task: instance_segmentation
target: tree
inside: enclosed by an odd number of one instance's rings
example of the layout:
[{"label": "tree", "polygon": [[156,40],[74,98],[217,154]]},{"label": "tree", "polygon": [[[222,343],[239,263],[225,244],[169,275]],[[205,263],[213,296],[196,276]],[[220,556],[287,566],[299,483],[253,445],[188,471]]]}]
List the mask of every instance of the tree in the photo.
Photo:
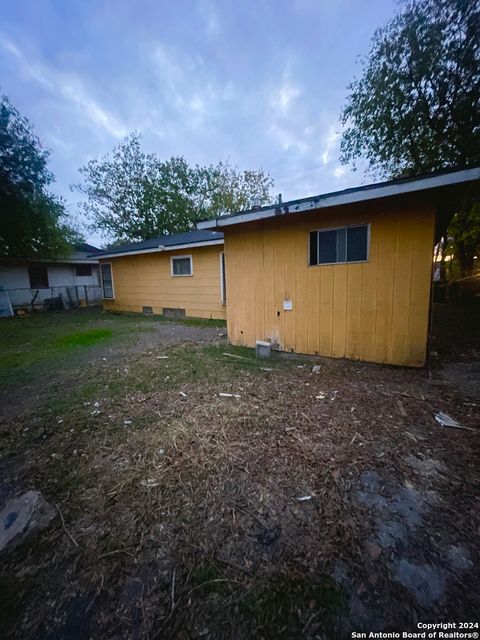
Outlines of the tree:
[{"label": "tree", "polygon": [[191,167],[183,157],[175,157],[163,162],[153,153],[146,154],[142,149],[139,133],[132,133],[119,143],[112,153],[90,161],[79,170],[83,177],[83,182],[72,187],[85,195],[86,199],[82,206],[94,229],[99,231],[116,243],[146,239],[160,235],[188,231],[201,219],[232,212],[249,206],[254,198],[259,198],[261,202],[269,201],[273,180],[261,170],[240,172],[224,162],[204,167],[196,165]]},{"label": "tree", "polygon": [[[344,130],[341,142],[341,160],[345,163],[365,158],[372,173],[391,178],[419,174],[448,168],[473,166],[480,164],[480,4],[478,0],[408,0],[399,15],[383,28],[375,31],[370,52],[363,66],[363,75],[349,86],[350,93],[341,117]],[[470,211],[473,204],[471,200],[459,209],[455,224],[450,229],[451,241],[458,254],[463,235],[469,231],[463,224],[473,224],[476,218]],[[468,255],[463,255],[465,268],[471,263],[473,243],[469,243]]]},{"label": "tree", "polygon": [[12,260],[23,260],[54,257],[67,253],[71,245],[81,239],[67,222],[63,202],[47,190],[54,179],[47,165],[49,152],[43,148],[28,120],[15,109],[6,96],[0,96],[0,257]]}]

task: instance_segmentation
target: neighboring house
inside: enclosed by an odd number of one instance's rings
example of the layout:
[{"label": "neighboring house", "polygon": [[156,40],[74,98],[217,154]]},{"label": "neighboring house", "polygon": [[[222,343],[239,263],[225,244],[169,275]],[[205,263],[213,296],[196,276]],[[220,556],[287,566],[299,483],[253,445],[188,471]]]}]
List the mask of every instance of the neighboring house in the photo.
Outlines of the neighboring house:
[{"label": "neighboring house", "polygon": [[471,183],[480,179],[479,168],[369,185],[256,209],[199,223],[198,228],[222,230],[225,236],[226,284],[228,293],[227,322],[229,339],[233,344],[254,347],[257,340],[266,340],[279,350],[400,365],[421,366],[425,363],[429,319],[432,261],[436,215],[445,216],[443,205],[459,201],[462,191]]},{"label": "neighboring house", "polygon": [[164,236],[111,249],[99,255],[101,272],[103,301],[104,309],[112,311],[122,311],[159,314],[176,317],[190,317],[225,319],[225,301],[223,241],[223,234],[209,231],[193,231],[185,233]]},{"label": "neighboring house", "polygon": [[60,293],[65,296],[75,296],[77,300],[83,300],[87,303],[100,299],[100,287],[98,259],[96,255],[102,252],[97,247],[84,243],[75,246],[73,252],[66,257],[46,260],[37,260],[25,263],[0,262],[0,286],[6,290],[14,307],[27,306],[40,306],[46,298],[57,297]]}]

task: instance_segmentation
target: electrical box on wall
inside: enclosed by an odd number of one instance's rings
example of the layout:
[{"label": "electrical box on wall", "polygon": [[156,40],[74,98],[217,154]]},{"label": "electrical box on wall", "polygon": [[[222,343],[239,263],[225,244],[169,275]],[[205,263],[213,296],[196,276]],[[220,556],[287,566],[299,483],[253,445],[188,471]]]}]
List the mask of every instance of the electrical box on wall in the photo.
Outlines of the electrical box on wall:
[{"label": "electrical box on wall", "polygon": [[291,311],[293,308],[293,302],[290,300],[284,300],[283,305],[284,311]]}]

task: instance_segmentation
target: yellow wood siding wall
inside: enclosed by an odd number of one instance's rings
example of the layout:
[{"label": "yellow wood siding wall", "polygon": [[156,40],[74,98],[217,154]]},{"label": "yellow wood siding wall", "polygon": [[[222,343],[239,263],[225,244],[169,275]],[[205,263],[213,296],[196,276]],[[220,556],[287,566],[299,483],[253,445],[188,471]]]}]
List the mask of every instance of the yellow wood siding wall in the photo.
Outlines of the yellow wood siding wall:
[{"label": "yellow wood siding wall", "polygon": [[[220,263],[220,255],[223,251],[223,244],[209,247],[187,249],[176,251],[132,255],[101,260],[102,263],[110,263],[112,267],[115,300],[103,300],[104,309],[112,311],[142,312],[143,306],[152,306],[154,314],[161,314],[164,307],[185,309],[186,316],[204,318],[225,319],[226,314],[225,307],[221,300]],[[193,275],[172,277],[170,260],[171,256],[187,256],[192,255]]]},{"label": "yellow wood siding wall", "polygon": [[[225,243],[228,334],[232,344],[254,346],[257,339],[268,340],[277,345],[280,350],[401,365],[420,366],[424,364],[427,339],[433,240],[435,219],[434,209],[425,205],[380,201],[374,204],[333,208],[225,228]],[[309,231],[360,223],[370,223],[370,245],[368,261],[363,263],[309,266]],[[290,312],[283,309],[283,300],[292,300],[293,308]]]}]

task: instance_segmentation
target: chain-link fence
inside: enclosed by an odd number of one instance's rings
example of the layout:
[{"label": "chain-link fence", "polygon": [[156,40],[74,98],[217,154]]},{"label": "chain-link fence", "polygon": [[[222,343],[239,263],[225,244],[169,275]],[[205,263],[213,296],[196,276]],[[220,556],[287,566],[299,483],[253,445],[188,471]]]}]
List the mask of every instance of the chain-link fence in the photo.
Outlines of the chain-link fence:
[{"label": "chain-link fence", "polygon": [[98,285],[73,285],[69,286],[56,286],[45,288],[27,288],[5,289],[10,299],[13,309],[40,310],[70,309],[80,307],[93,306],[101,304],[101,287]]}]

